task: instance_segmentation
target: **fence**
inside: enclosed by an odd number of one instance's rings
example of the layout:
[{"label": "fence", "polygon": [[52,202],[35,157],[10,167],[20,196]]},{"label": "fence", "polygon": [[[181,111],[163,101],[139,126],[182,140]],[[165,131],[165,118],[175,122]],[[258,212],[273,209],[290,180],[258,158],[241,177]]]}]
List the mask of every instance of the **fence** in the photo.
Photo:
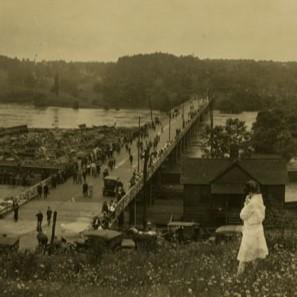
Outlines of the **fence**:
[{"label": "fence", "polygon": [[50,186],[50,183],[52,176],[50,176],[31,187],[27,189],[23,192],[10,199],[0,203],[0,217],[2,217],[7,214],[13,210],[13,200],[16,199],[20,207],[21,206],[25,204],[35,198],[38,194],[37,189],[39,185],[42,185],[46,183]]}]

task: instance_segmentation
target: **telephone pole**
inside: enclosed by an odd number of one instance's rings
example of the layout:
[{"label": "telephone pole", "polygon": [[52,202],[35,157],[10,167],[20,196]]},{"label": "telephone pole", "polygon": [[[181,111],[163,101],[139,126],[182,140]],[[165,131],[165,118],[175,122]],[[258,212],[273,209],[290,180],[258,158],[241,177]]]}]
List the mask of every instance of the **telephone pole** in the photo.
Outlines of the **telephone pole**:
[{"label": "telephone pole", "polygon": [[147,225],[147,171],[148,163],[150,155],[150,146],[147,146],[145,150],[144,157],[143,177],[143,226],[144,230],[146,229]]},{"label": "telephone pole", "polygon": [[[214,126],[213,111],[213,99],[210,103],[209,107],[210,109],[209,108],[210,118],[210,123],[211,133],[210,137],[211,149],[210,147],[211,151],[211,158],[213,158],[213,131]],[[211,101],[211,98],[210,99]]]},{"label": "telephone pole", "polygon": [[184,129],[185,125],[185,121],[184,108],[185,103],[183,103],[183,109],[182,113],[183,111],[182,118],[182,126]]},{"label": "telephone pole", "polygon": [[169,133],[168,138],[169,136],[169,141],[170,143],[171,133],[171,109],[169,112]]},{"label": "telephone pole", "polygon": [[137,169],[138,174],[140,170],[140,117],[139,115],[138,122],[138,139],[137,150],[138,156]]}]

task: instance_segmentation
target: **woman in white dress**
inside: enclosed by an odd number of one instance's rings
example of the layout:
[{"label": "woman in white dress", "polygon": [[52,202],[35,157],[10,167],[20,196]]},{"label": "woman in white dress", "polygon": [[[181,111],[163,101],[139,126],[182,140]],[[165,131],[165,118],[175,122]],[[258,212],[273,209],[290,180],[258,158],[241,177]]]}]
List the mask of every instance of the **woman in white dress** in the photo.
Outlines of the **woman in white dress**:
[{"label": "woman in white dress", "polygon": [[257,259],[264,259],[268,254],[268,250],[264,234],[264,231],[262,223],[265,218],[265,208],[262,196],[259,192],[257,183],[254,181],[247,182],[245,191],[247,195],[245,201],[244,206],[240,213],[240,217],[243,222],[242,239],[239,251],[237,258],[239,262],[238,270],[238,274],[243,273],[245,269],[246,263],[255,261]]}]

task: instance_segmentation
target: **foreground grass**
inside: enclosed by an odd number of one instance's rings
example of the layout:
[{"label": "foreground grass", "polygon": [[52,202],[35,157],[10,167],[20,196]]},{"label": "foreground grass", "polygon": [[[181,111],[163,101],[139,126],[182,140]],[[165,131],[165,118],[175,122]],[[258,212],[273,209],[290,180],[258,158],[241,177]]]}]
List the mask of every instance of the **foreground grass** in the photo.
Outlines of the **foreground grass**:
[{"label": "foreground grass", "polygon": [[240,241],[234,241],[217,245],[210,243],[194,243],[186,245],[174,245],[163,242],[154,252],[137,251],[122,251],[115,253],[108,253],[100,257],[75,254],[67,255],[44,256],[28,254],[2,255],[0,259],[1,270],[0,275],[1,296],[43,297],[50,296],[77,296],[104,297],[115,296],[158,296],[232,296],[297,296],[297,283],[296,278],[297,256],[294,238],[290,238],[290,242],[286,241],[282,245],[279,241],[268,240],[270,254],[268,258],[259,263],[257,267],[249,266],[244,276],[237,278],[236,274],[237,264],[236,257]]}]

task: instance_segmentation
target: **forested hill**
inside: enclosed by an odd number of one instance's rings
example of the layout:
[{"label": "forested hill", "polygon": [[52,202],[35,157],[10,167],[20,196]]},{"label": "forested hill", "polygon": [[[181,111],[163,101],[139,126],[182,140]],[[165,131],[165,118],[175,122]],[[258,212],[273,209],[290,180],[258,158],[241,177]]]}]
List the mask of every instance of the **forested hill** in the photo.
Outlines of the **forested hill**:
[{"label": "forested hill", "polygon": [[191,56],[184,56],[178,57],[170,54],[156,53],[150,54],[120,57],[116,63],[84,62],[47,61],[37,63],[27,60],[21,60],[0,56],[0,102],[31,103],[40,106],[56,105],[77,107],[89,106],[111,108],[147,108],[151,105],[153,109],[167,110],[196,94],[205,95],[208,91],[216,97],[217,106],[223,111],[234,112],[245,110],[258,110],[270,105],[272,102],[290,98],[296,98],[297,90],[297,62],[284,63],[268,61],[236,60],[204,60]]}]

